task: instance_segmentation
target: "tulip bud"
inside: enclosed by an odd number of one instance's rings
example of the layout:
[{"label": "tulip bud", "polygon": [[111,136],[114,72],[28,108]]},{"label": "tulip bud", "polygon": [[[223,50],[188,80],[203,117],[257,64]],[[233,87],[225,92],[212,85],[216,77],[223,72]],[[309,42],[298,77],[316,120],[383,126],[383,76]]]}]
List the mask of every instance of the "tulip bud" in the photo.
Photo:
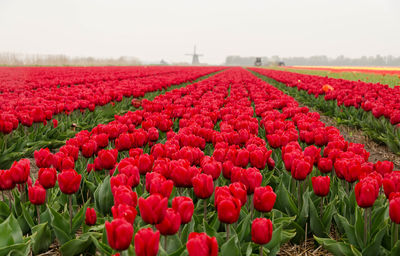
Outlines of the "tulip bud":
[{"label": "tulip bud", "polygon": [[356,185],[354,190],[357,203],[360,207],[365,208],[371,207],[374,203],[379,193],[379,186],[377,181],[373,178],[368,178],[368,177],[359,181]]},{"label": "tulip bud", "polygon": [[220,200],[217,206],[218,219],[222,222],[227,224],[231,224],[237,222],[238,219],[240,214],[241,206],[241,201],[238,199],[231,196],[231,197],[224,198]]},{"label": "tulip bud", "polygon": [[273,190],[271,186],[268,186],[264,187],[259,187],[255,188],[253,202],[255,209],[261,212],[270,212],[272,209],[276,200],[276,195]]},{"label": "tulip bud", "polygon": [[150,224],[156,224],[160,223],[163,219],[165,215],[166,210],[168,206],[168,198],[162,196],[158,194],[152,194],[154,195],[150,195],[147,199],[141,198],[139,198],[139,205],[140,215],[145,223]]},{"label": "tulip bud", "polygon": [[107,236],[108,242],[111,248],[115,250],[122,251],[128,249],[131,243],[133,235],[134,230],[132,224],[128,223],[125,219],[121,218],[116,218],[118,219],[114,219],[111,223],[107,221],[105,223],[105,227],[107,232]]},{"label": "tulip bud", "polygon": [[189,197],[181,196],[177,196],[179,197],[174,197],[172,201],[172,207],[175,211],[179,213],[181,217],[181,224],[185,224],[190,222],[192,218],[194,210],[194,205],[192,199]]},{"label": "tulip bud", "polygon": [[38,174],[38,180],[41,185],[46,189],[53,188],[55,185],[57,178],[57,173],[56,169],[52,168],[40,168]]},{"label": "tulip bud", "polygon": [[195,256],[199,255],[204,256],[217,256],[218,254],[218,245],[217,241],[215,237],[210,237],[205,233],[197,233],[193,232],[189,234],[188,240],[186,245],[188,252],[189,256]]},{"label": "tulip bud", "polygon": [[199,174],[192,179],[193,187],[195,195],[199,198],[204,199],[209,198],[212,194],[214,190],[214,185],[212,176],[207,174],[201,173],[203,174]]},{"label": "tulip bud", "polygon": [[181,224],[181,218],[180,214],[175,211],[174,209],[170,208],[168,208],[165,213],[165,215],[163,219],[160,223],[155,225],[162,235],[173,235],[178,232],[179,229]]},{"label": "tulip bud", "polygon": [[393,223],[400,224],[400,197],[394,197],[396,198],[392,198],[389,203],[389,215]]},{"label": "tulip bud", "polygon": [[156,256],[158,253],[159,248],[160,232],[158,231],[154,232],[151,228],[143,228],[138,231],[135,236],[134,241],[135,252],[137,256]]},{"label": "tulip bud", "polygon": [[29,187],[28,190],[28,194],[30,202],[35,205],[41,205],[45,203],[46,197],[46,191],[40,184],[36,183],[35,186]]},{"label": "tulip bud", "polygon": [[96,224],[97,218],[96,212],[95,209],[91,208],[87,208],[85,215],[85,224],[89,226],[92,226]]},{"label": "tulip bud", "polygon": [[262,245],[269,243],[272,237],[273,230],[273,226],[271,220],[264,218],[257,218],[253,220],[251,228],[251,233],[252,241],[257,244]]},{"label": "tulip bud", "polygon": [[330,183],[330,177],[328,176],[319,176],[315,177],[312,177],[312,184],[314,192],[317,196],[324,197],[329,193]]},{"label": "tulip bud", "polygon": [[65,194],[72,194],[76,193],[79,189],[81,180],[81,175],[76,172],[75,170],[71,169],[67,169],[58,174],[58,183],[61,191]]}]

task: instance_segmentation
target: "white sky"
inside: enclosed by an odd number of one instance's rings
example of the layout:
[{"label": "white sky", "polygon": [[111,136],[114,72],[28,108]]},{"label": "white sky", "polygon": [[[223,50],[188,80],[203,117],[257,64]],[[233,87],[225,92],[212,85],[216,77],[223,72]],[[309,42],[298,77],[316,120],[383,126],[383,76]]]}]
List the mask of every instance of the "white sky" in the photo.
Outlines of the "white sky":
[{"label": "white sky", "polygon": [[196,44],[199,52],[206,55],[199,60],[206,63],[215,64],[223,63],[227,55],[256,56],[307,56],[323,54],[333,57],[342,54],[351,57],[358,57],[364,55],[400,55],[400,0],[265,0],[261,1],[255,0],[196,0],[158,0],[111,0],[107,1],[91,0],[70,0],[66,1],[48,0],[0,0],[0,52],[10,51],[19,53],[62,54],[74,56],[114,57],[125,56],[134,56],[144,61],[157,61],[164,59],[171,62],[184,61],[190,62],[191,58],[183,54],[193,52],[193,45]]}]

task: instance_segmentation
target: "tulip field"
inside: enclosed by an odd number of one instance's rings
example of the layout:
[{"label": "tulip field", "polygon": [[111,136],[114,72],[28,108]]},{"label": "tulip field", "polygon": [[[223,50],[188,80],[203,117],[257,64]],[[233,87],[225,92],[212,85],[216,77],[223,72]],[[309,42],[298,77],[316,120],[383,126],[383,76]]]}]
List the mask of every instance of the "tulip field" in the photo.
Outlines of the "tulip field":
[{"label": "tulip field", "polygon": [[303,255],[387,255],[400,255],[399,227],[400,219],[400,174],[392,162],[382,159],[373,163],[364,145],[346,141],[337,127],[327,125],[320,120],[322,114],[360,130],[395,153],[400,153],[400,90],[386,85],[309,75],[271,69],[231,67],[74,67],[0,68],[0,255],[135,255],[139,256],[172,255],[208,256],[215,255],[287,255],[282,248],[301,246]]}]

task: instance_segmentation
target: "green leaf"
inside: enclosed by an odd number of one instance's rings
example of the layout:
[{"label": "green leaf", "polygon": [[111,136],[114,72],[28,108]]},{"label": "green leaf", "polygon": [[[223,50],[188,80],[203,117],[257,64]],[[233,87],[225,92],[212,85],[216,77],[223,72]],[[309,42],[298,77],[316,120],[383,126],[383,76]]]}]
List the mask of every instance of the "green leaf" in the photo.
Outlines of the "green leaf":
[{"label": "green leaf", "polygon": [[327,235],[325,232],[325,230],[324,225],[321,220],[320,215],[317,211],[313,202],[310,197],[309,201],[310,211],[310,226],[311,230],[316,236],[321,237],[326,237]]},{"label": "green leaf", "polygon": [[95,199],[95,205],[96,211],[105,215],[111,214],[111,207],[112,207],[114,203],[114,199],[111,190],[110,180],[110,176],[108,174],[107,176],[103,181],[98,187],[96,190],[94,195]]},{"label": "green leaf", "polygon": [[0,218],[5,219],[10,215],[10,211],[9,207],[5,202],[1,201],[0,202]]},{"label": "green leaf", "polygon": [[74,255],[78,255],[85,252],[88,247],[92,244],[93,244],[92,239],[89,235],[84,235],[79,238],[75,239],[73,239],[67,242],[60,247],[60,252],[64,255],[69,255],[73,256]]},{"label": "green leaf", "polygon": [[298,210],[289,193],[281,181],[276,192],[276,200],[274,208],[286,213],[291,216],[296,215],[298,215]]},{"label": "green leaf", "polygon": [[11,214],[7,219],[0,224],[0,248],[3,247],[15,244],[22,243],[23,241],[23,235],[20,227],[17,220],[15,219],[14,215]]},{"label": "green leaf", "polygon": [[251,216],[248,214],[239,224],[236,230],[237,230],[238,236],[239,241],[248,241],[244,238],[247,236],[249,236],[251,239]]},{"label": "green leaf", "polygon": [[221,246],[221,255],[224,256],[240,256],[241,254],[240,248],[237,246],[239,243],[237,236],[232,236],[230,239]]},{"label": "green leaf", "polygon": [[81,227],[85,219],[85,215],[87,207],[87,206],[89,203],[89,201],[87,201],[76,214],[73,218],[72,223],[72,233],[75,234],[77,230]]},{"label": "green leaf", "polygon": [[396,242],[396,243],[390,252],[390,254],[391,256],[395,256],[400,255],[400,240]]},{"label": "green leaf", "polygon": [[337,224],[341,226],[345,231],[347,237],[350,243],[353,244],[357,245],[358,244],[355,232],[354,226],[349,224],[346,218],[345,218],[339,214],[336,215]]},{"label": "green leaf", "polygon": [[61,245],[62,245],[72,239],[71,235],[69,233],[70,229],[69,225],[69,221],[64,218],[61,214],[51,208],[48,209],[50,209],[51,223],[54,232]]},{"label": "green leaf", "polygon": [[[364,246],[363,240],[364,232],[364,219],[362,214],[361,213],[361,209],[357,207],[356,209],[355,216],[355,224],[354,226],[356,238],[358,242],[359,248],[363,248]],[[368,209],[364,208],[364,212],[365,211]]]},{"label": "green leaf", "polygon": [[188,239],[188,235],[192,232],[194,231],[194,221],[190,221],[190,222],[186,224],[181,233],[181,240],[183,244],[187,244],[186,243]]},{"label": "green leaf", "polygon": [[381,246],[382,240],[384,236],[387,231],[387,227],[383,226],[381,230],[376,234],[369,245],[362,251],[362,255],[366,256],[370,256],[381,255]]},{"label": "green leaf", "polygon": [[19,243],[4,247],[0,247],[0,256],[24,256],[29,255],[30,247],[30,240],[29,240],[24,243]]},{"label": "green leaf", "polygon": [[32,250],[34,254],[37,254],[41,252],[47,251],[52,242],[51,232],[48,226],[48,225],[47,221],[46,223],[42,223],[36,226],[32,227],[32,234],[31,238],[32,246]]},{"label": "green leaf", "polygon": [[343,242],[339,242],[330,238],[321,238],[314,236],[314,239],[327,250],[335,255],[340,256],[350,256],[348,255],[362,256],[362,254],[355,248],[351,245]]},{"label": "green leaf", "polygon": [[31,229],[33,229],[31,228],[35,226],[35,224],[33,220],[31,215],[26,208],[26,206],[25,206],[21,203],[22,214],[26,222],[29,226]]}]

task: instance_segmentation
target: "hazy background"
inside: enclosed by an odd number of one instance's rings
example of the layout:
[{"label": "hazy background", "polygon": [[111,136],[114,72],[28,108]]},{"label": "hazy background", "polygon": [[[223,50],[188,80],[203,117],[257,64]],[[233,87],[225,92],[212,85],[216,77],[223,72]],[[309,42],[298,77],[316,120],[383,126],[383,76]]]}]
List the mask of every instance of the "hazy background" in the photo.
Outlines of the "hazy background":
[{"label": "hazy background", "polygon": [[191,57],[183,54],[192,52],[196,43],[199,53],[205,54],[200,59],[201,63],[216,64],[224,64],[227,56],[251,56],[308,57],[318,55],[325,55],[332,58],[342,55],[352,58],[364,56],[400,56],[400,0],[337,0],[333,1],[315,0],[294,1],[286,0],[251,0],[247,1],[223,0],[204,0],[200,1],[182,0],[147,1],[119,0],[108,1],[92,0],[70,0],[66,1],[48,0],[0,0],[0,52],[24,54],[60,54],[74,57],[117,58],[121,56],[137,57],[142,63],[159,63],[161,59],[171,63],[191,62]]}]

